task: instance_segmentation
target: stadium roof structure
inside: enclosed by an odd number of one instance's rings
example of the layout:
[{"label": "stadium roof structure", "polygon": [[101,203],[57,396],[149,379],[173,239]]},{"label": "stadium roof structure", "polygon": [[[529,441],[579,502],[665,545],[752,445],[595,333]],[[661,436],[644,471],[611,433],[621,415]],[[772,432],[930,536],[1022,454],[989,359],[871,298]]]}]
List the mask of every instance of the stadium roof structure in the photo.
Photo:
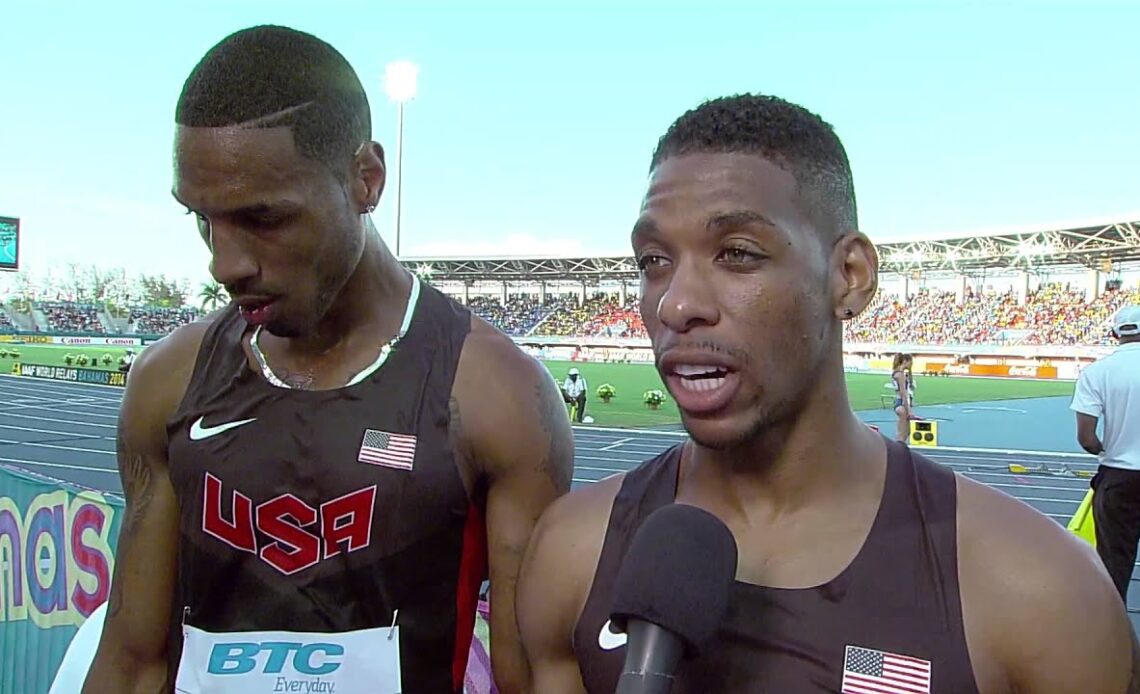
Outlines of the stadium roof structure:
[{"label": "stadium roof structure", "polygon": [[962,274],[989,269],[1010,269],[1033,270],[1047,267],[1078,266],[1109,271],[1115,264],[1140,261],[1140,214],[1134,220],[1097,223],[1038,230],[1018,231],[940,240],[905,241],[878,245],[882,269],[886,272],[903,274],[918,271],[947,271]]},{"label": "stadium roof structure", "polygon": [[[1109,222],[955,238],[878,243],[881,271],[885,274],[909,274],[932,271],[963,274],[992,269],[1018,269],[1030,271],[1051,267],[1082,266],[1092,269],[1111,270],[1116,264],[1140,261],[1140,218],[1139,214],[1134,221]],[[434,257],[402,258],[401,263],[422,277],[438,281],[465,282],[584,281],[590,284],[603,281],[637,281],[638,271],[632,256],[602,256],[598,257],[514,257],[456,258]]]},{"label": "stadium roof structure", "polygon": [[630,257],[582,257],[548,258],[533,257],[456,259],[452,258],[402,258],[401,262],[418,275],[436,280],[477,282],[484,281],[564,281],[569,280],[590,282],[615,280],[636,281],[639,275],[634,258]]}]

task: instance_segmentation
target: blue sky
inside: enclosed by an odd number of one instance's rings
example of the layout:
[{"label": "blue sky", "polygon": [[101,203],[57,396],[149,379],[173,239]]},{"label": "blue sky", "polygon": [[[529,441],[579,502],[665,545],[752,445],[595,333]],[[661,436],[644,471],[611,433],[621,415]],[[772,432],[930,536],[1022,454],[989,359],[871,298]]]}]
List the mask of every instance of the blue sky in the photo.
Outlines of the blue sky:
[{"label": "blue sky", "polygon": [[[687,2],[459,3],[265,0],[224,2],[26,2],[6,4],[0,87],[4,102],[0,125],[0,214],[23,218],[23,265],[37,268],[77,261],[205,280],[208,257],[191,221],[170,196],[172,113],[183,80],[204,52],[229,32],[257,23],[279,23],[315,33],[343,52],[364,80],[372,104],[375,139],[385,145],[394,169],[396,110],[383,93],[385,63],[406,58],[420,65],[419,94],[406,110],[402,242],[404,256],[490,254],[504,246],[513,254],[626,254],[653,147],[673,119],[706,98],[744,91],[768,92],[803,104],[835,125],[853,164],[862,229],[878,241],[1133,216],[1140,210],[1140,53],[1134,46],[1140,6],[1123,2]],[[391,243],[395,172],[374,221]]]}]

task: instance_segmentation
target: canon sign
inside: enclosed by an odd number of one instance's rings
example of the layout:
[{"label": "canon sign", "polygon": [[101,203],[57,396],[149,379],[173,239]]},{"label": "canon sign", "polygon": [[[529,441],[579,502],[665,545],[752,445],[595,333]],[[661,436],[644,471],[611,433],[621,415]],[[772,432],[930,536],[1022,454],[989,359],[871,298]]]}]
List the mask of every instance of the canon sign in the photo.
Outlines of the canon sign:
[{"label": "canon sign", "polygon": [[1033,378],[1037,377],[1038,373],[1037,367],[1019,366],[1012,366],[1009,370],[1009,375],[1012,377],[1029,377]]},{"label": "canon sign", "polygon": [[117,337],[74,337],[66,336],[55,338],[57,344],[70,345],[111,346],[135,346],[140,344],[139,338]]}]

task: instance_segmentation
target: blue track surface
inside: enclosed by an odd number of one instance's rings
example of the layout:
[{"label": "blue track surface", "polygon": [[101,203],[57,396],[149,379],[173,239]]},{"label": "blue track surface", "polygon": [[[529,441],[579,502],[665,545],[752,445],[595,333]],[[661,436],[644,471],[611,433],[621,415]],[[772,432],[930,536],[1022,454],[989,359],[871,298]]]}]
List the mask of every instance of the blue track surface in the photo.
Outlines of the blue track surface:
[{"label": "blue track surface", "polygon": [[[1056,468],[1065,465],[1074,470],[1095,470],[1095,459],[1076,450],[1073,422],[1065,398],[1046,398],[916,408],[919,415],[939,420],[940,448],[922,449],[931,458],[971,478],[1018,498],[1064,525],[1075,512],[1088,487],[1088,479],[1069,476],[1015,475],[1006,470],[1009,463]],[[114,457],[116,424],[122,389],[0,376],[0,462],[115,494],[122,493]],[[681,440],[681,432],[610,429],[586,426],[575,428],[576,452],[575,485],[588,484],[627,469]],[[863,419],[891,432],[894,414],[887,410],[860,412]],[[1134,583],[1129,602],[1134,624],[1140,624],[1140,592]]]}]

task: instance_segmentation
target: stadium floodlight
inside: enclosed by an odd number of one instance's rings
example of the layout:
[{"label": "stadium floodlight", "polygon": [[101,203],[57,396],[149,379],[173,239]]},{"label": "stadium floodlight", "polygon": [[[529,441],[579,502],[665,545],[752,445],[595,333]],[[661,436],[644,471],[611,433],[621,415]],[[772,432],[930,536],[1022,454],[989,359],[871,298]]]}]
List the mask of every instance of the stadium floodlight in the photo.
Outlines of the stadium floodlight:
[{"label": "stadium floodlight", "polygon": [[386,66],[384,78],[384,88],[389,98],[397,103],[398,113],[397,157],[397,185],[395,215],[395,256],[400,258],[402,187],[402,176],[404,104],[416,97],[419,67],[410,61],[402,60],[390,63]]},{"label": "stadium floodlight", "polygon": [[1016,250],[1017,254],[1024,257],[1034,256],[1053,255],[1056,251],[1056,246],[1049,242],[1041,243],[1030,241],[1023,241],[1018,245]]},{"label": "stadium floodlight", "polygon": [[391,100],[401,104],[414,99],[417,90],[418,66],[409,61],[402,60],[391,63],[386,66],[384,81],[385,85],[385,91]]}]

